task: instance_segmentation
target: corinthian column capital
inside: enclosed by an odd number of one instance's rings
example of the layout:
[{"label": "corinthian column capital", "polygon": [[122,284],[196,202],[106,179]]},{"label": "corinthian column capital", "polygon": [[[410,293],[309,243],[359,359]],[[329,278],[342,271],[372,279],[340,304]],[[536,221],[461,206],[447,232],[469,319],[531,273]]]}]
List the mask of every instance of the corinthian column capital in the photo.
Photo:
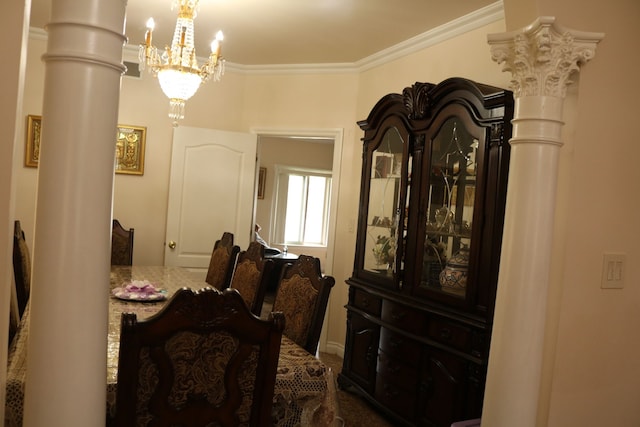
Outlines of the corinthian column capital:
[{"label": "corinthian column capital", "polygon": [[577,31],[564,28],[555,23],[555,17],[539,17],[532,24],[517,31],[488,35],[488,42],[491,46],[492,59],[499,64],[504,64],[503,71],[512,72],[511,86],[516,97],[527,96],[552,96],[564,98],[567,86],[571,83],[570,77],[575,71],[579,71],[580,66],[594,57],[596,44],[604,37],[604,33],[597,33]]}]

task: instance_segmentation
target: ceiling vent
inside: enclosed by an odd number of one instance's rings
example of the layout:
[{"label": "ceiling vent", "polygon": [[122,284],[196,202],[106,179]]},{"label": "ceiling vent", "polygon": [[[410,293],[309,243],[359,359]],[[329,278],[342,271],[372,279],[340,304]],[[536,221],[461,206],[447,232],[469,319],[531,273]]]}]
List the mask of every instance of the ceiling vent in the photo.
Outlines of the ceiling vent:
[{"label": "ceiling vent", "polygon": [[123,61],[124,65],[125,65],[126,69],[124,76],[128,77],[139,78],[140,78],[141,73],[140,72],[139,64],[134,62]]}]

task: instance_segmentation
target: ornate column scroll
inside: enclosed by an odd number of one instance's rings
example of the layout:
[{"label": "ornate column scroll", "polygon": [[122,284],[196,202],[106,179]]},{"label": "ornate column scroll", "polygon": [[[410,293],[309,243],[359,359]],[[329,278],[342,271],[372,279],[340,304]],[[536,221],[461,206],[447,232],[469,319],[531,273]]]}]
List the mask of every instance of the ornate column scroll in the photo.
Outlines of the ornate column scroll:
[{"label": "ornate column scroll", "polygon": [[516,98],[531,96],[552,96],[564,98],[566,93],[566,87],[573,82],[569,79],[573,73],[579,71],[580,66],[584,64],[595,56],[596,45],[605,35],[601,33],[580,32],[566,29],[556,24],[554,17],[540,17],[531,25],[521,30],[508,33],[489,35],[488,39],[491,46],[492,59],[499,64],[503,64],[503,71],[512,73],[511,85]]},{"label": "ornate column scroll", "polygon": [[506,426],[532,427],[536,425],[542,368],[545,324],[552,244],[559,150],[563,143],[561,137],[564,96],[572,74],[594,56],[596,44],[605,36],[601,33],[588,33],[566,29],[556,24],[554,17],[539,17],[533,24],[518,31],[488,35],[493,59],[512,75],[511,85],[515,95],[515,104],[510,169],[501,260],[482,422],[483,426],[499,427]]}]

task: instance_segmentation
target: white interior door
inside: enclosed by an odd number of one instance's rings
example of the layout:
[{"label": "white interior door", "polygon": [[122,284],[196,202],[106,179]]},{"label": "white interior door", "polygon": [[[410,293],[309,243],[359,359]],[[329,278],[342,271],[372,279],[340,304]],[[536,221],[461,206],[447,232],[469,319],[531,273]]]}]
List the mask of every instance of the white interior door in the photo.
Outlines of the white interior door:
[{"label": "white interior door", "polygon": [[223,232],[228,231],[234,233],[234,243],[246,250],[252,234],[255,196],[257,135],[180,126],[174,130],[165,244],[165,265],[182,266],[205,276],[215,241],[221,238]]}]

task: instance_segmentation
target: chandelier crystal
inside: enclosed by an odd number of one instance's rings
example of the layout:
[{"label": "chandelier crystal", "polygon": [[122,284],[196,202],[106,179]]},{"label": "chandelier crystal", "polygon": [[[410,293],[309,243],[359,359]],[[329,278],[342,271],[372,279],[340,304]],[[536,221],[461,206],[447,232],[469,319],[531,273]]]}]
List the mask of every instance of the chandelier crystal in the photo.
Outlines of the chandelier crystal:
[{"label": "chandelier crystal", "polygon": [[166,47],[164,52],[160,56],[157,48],[152,45],[152,35],[155,25],[152,17],[147,22],[147,30],[145,36],[145,43],[139,46],[140,69],[144,70],[146,66],[153,75],[157,77],[163,92],[170,99],[170,108],[169,117],[174,120],[174,125],[177,125],[177,120],[184,118],[185,102],[195,94],[201,84],[212,78],[215,81],[219,81],[224,72],[224,60],[221,56],[221,43],[224,36],[220,30],[211,44],[211,52],[206,62],[199,67],[196,56],[194,44],[194,20],[197,14],[198,0],[172,0],[172,10],[178,8],[178,16],[171,45]]}]

